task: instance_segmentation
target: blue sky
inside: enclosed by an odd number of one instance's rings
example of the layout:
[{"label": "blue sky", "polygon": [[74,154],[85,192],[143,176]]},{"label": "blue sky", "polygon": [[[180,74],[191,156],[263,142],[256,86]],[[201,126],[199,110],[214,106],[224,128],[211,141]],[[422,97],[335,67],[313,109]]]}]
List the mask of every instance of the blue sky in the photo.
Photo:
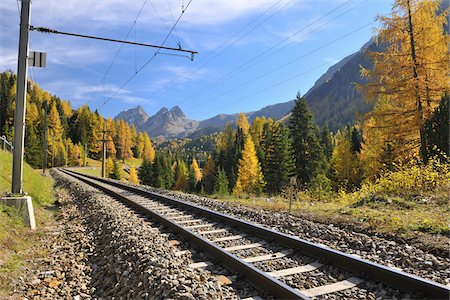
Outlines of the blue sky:
[{"label": "blue sky", "polygon": [[[30,50],[47,52],[47,69],[30,68],[29,74],[42,88],[63,99],[70,100],[74,108],[87,103],[93,109],[99,108],[100,113],[106,116],[114,116],[122,110],[140,105],[151,115],[163,107],[179,105],[189,117],[199,120],[205,119],[220,113],[232,113],[257,110],[267,105],[292,100],[299,90],[303,95],[331,65],[359,48],[369,40],[377,23],[372,23],[378,14],[388,14],[392,1],[381,0],[193,0],[165,45],[175,47],[180,43],[183,48],[200,52],[192,63],[188,58],[159,54],[120,91],[110,99],[124,83],[154,55],[156,49],[124,45],[102,84],[102,80],[121,44],[65,36],[44,34],[36,32],[30,32]],[[31,25],[53,28],[57,30],[120,39],[124,39],[145,0],[32,0]],[[127,40],[159,45],[190,0],[148,0]],[[0,5],[0,72],[9,68],[16,72],[19,18],[16,0],[1,0]]]}]

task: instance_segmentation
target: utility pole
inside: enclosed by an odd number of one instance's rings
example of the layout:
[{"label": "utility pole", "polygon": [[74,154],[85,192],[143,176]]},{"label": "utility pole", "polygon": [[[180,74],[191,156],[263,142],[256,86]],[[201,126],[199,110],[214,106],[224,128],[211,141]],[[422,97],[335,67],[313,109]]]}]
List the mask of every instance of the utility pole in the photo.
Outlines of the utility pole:
[{"label": "utility pole", "polygon": [[85,142],[84,147],[84,167],[86,167],[87,163],[87,142]]},{"label": "utility pole", "polygon": [[54,143],[55,139],[55,137],[56,136],[52,135],[52,168],[54,168],[54,157],[55,145],[55,141]]},{"label": "utility pole", "polygon": [[65,167],[68,167],[69,151],[67,150],[69,149],[68,144],[68,138],[66,138],[66,154]]},{"label": "utility pole", "polygon": [[29,37],[30,12],[31,0],[21,0],[21,7],[20,31],[19,40],[19,49],[17,74],[16,95],[16,105],[14,123],[14,140],[13,163],[12,186],[12,194],[23,194],[23,165],[25,124],[26,102],[27,80]]},{"label": "utility pole", "polygon": [[101,175],[104,179],[106,175],[106,167],[105,163],[106,159],[106,120],[104,123],[102,134],[102,146],[103,144],[102,153],[102,171]]},{"label": "utility pole", "polygon": [[48,149],[48,136],[47,123],[48,105],[47,100],[45,100],[44,103],[45,110],[44,123],[44,132],[43,151],[43,164],[42,168],[43,170],[43,174],[45,174],[46,173],[48,157],[47,153]]}]

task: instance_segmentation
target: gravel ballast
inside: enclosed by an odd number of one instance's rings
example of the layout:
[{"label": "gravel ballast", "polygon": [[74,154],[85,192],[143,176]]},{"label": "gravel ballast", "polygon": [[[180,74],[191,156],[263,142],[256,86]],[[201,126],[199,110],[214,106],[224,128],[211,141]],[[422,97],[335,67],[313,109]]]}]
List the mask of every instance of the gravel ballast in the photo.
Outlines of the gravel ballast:
[{"label": "gravel ballast", "polygon": [[25,278],[19,279],[15,285],[15,294],[21,295],[26,299],[232,299],[237,298],[233,288],[221,286],[214,274],[206,270],[189,268],[188,264],[194,262],[188,258],[174,256],[179,249],[170,242],[169,235],[155,224],[97,190],[58,171],[53,171],[54,184],[62,190],[58,197],[61,204],[59,231],[54,234],[54,238],[49,237],[48,246],[49,256],[39,264],[41,270],[35,270]]},{"label": "gravel ballast", "polygon": [[289,216],[285,213],[271,211],[255,208],[250,208],[234,203],[229,203],[185,193],[158,189],[151,187],[143,186],[150,191],[158,193],[227,214],[289,234],[314,242],[322,244],[334,249],[359,256],[365,259],[385,265],[399,268],[406,272],[413,274],[444,284],[450,284],[450,258],[438,256],[426,252],[415,246],[381,237],[357,232],[329,224],[324,224],[307,220],[297,216]]}]

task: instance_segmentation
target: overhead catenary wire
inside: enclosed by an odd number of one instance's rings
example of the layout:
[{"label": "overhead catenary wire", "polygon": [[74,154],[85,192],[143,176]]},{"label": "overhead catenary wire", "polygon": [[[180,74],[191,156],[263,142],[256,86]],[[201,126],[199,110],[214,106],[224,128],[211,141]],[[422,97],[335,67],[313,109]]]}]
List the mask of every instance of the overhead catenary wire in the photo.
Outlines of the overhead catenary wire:
[{"label": "overhead catenary wire", "polygon": [[[328,25],[329,24],[339,18],[367,2],[368,0],[363,1],[347,10],[335,17],[322,24],[318,27],[311,31],[310,31],[294,40],[292,40],[295,36],[323,19],[327,16],[331,14],[343,6],[352,1],[353,0],[348,0],[322,16],[316,19],[312,22],[303,27],[299,30],[295,32],[259,54],[253,57],[249,60],[235,68],[223,76],[217,79],[203,88],[191,94],[186,97],[181,101],[176,104],[179,105],[191,99],[232,78],[237,74],[241,73],[246,70],[264,61],[269,57],[270,57],[296,42],[296,41],[309,35]],[[291,41],[286,44],[280,48],[270,53],[269,52],[275,49],[287,41]],[[250,63],[255,62],[252,64]]]},{"label": "overhead catenary wire", "polygon": [[[102,78],[101,82],[98,85],[98,87],[103,84],[105,80],[116,60],[124,45],[123,43],[122,43],[116,52],[111,62]],[[144,0],[130,28],[125,36],[124,40],[127,40],[133,28],[133,27],[140,16],[148,0]],[[85,104],[89,104],[94,98],[98,91],[98,88],[97,88],[91,96],[87,103]]]},{"label": "overhead catenary wire", "polygon": [[19,4],[19,0],[14,0],[16,1],[18,14],[19,20],[19,24],[20,22],[21,18],[20,14],[21,16]]},{"label": "overhead catenary wire", "polygon": [[321,46],[314,49],[281,65],[266,72],[250,80],[245,82],[234,88],[228,90],[224,92],[198,104],[185,110],[186,111],[190,111],[216,99],[231,93],[239,89],[252,83],[261,78],[266,76],[287,66],[320,50],[341,40],[369,26],[377,21],[373,21],[366,24],[329,42],[326,43]]},{"label": "overhead catenary wire", "polygon": [[[243,32],[253,24],[284,0],[280,0],[275,3],[269,7],[262,13],[237,32],[233,34],[226,40],[217,47],[202,58],[198,63],[202,62],[206,60],[207,61],[199,66],[189,74],[193,75],[199,71],[212,61],[225,52],[233,45],[252,32],[259,26],[267,21],[289,4],[293,2],[293,0],[288,2],[272,14],[263,20],[250,30],[234,41],[233,39],[237,36]],[[168,86],[172,87],[172,84],[178,83],[183,81],[183,79],[188,72],[183,72],[185,73],[181,74],[168,83]],[[156,97],[169,88],[162,88],[156,92],[154,96]],[[225,46],[225,48],[208,60],[208,58],[215,53]]]},{"label": "overhead catenary wire", "polygon": [[165,37],[160,46],[151,58],[146,61],[143,66],[136,71],[133,75],[129,77],[129,79],[124,82],[119,89],[117,89],[115,93],[106,100],[104,101],[102,105],[97,108],[97,110],[99,110],[103,107],[117,95],[125,86],[145,68],[152,62],[162,48],[165,43],[173,31],[192,2],[194,0],[190,0],[186,6],[185,8],[184,6],[180,15],[170,30]]},{"label": "overhead catenary wire", "polygon": [[[263,93],[273,88],[300,77],[325,66],[330,65],[335,63],[334,60],[342,59],[355,52],[359,50],[357,48],[353,51],[345,54],[335,58],[335,59],[331,61],[328,61],[324,63],[317,65],[314,67],[288,78],[280,81],[270,86],[246,96],[237,99],[224,105],[220,106],[219,109],[221,109],[232,105],[252,97]],[[216,108],[215,109],[203,112],[199,115],[207,115],[217,110],[218,108]]]}]

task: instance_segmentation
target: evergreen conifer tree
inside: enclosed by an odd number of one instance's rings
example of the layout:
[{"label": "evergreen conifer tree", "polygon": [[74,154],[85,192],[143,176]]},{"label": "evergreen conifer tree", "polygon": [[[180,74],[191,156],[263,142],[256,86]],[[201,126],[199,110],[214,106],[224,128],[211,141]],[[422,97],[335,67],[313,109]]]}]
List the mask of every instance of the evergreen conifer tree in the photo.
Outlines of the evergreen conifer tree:
[{"label": "evergreen conifer tree", "polygon": [[266,190],[269,194],[279,194],[289,183],[289,178],[292,174],[294,167],[294,158],[292,150],[292,144],[289,135],[289,129],[285,127],[283,123],[275,122],[270,128],[270,134],[267,136],[265,144],[265,158],[264,179],[267,181]]},{"label": "evergreen conifer tree", "polygon": [[229,193],[229,184],[228,179],[225,172],[222,168],[219,168],[214,179],[214,191],[216,194],[223,195],[228,195]]},{"label": "evergreen conifer tree", "polygon": [[152,185],[153,181],[153,175],[152,168],[152,164],[144,157],[143,161],[139,169],[138,174],[139,179],[142,185]]},{"label": "evergreen conifer tree", "polygon": [[114,160],[113,164],[113,168],[110,174],[109,173],[109,178],[119,180],[121,179],[121,171],[119,162],[116,160]]},{"label": "evergreen conifer tree", "polygon": [[442,99],[439,105],[435,110],[433,114],[430,119],[426,121],[425,127],[425,131],[427,143],[426,152],[427,152],[426,159],[436,156],[443,162],[448,162],[450,156],[449,147],[450,143],[449,139],[450,135],[449,130],[449,110],[450,112],[449,103],[449,96],[447,93]]},{"label": "evergreen conifer tree", "polygon": [[297,181],[301,186],[306,186],[315,175],[323,171],[325,159],[321,145],[320,145],[317,132],[318,130],[314,122],[312,113],[311,112],[304,97],[302,97],[298,93],[290,120],[290,127],[295,157]]}]

